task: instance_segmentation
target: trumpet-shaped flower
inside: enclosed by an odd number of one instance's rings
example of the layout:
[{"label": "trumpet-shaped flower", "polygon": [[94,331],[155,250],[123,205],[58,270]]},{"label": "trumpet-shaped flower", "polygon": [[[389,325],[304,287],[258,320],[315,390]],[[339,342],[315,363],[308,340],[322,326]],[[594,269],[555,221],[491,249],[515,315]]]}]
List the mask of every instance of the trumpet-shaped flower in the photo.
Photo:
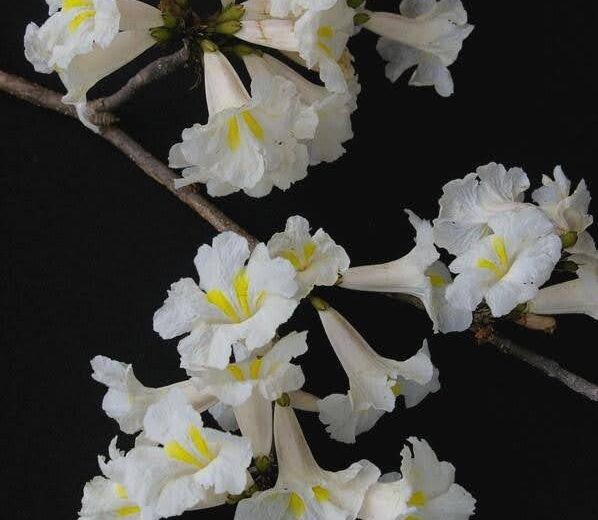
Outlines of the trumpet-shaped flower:
[{"label": "trumpet-shaped flower", "polygon": [[271,451],[272,433],[272,403],[285,393],[297,390],[303,386],[305,378],[300,367],[291,363],[292,359],[307,352],[306,332],[290,334],[280,340],[263,356],[257,356],[230,364],[224,369],[206,369],[199,371],[194,379],[196,386],[204,392],[214,395],[223,403],[233,406],[233,412],[243,436],[251,440],[254,456],[269,456]]},{"label": "trumpet-shaped flower", "polygon": [[350,392],[346,394],[332,394],[323,399],[318,402],[319,417],[320,421],[326,425],[326,430],[332,439],[345,443],[352,444],[356,442],[356,436],[366,432],[373,428],[378,421],[386,412],[372,408],[360,411],[356,411],[353,406],[353,402]]},{"label": "trumpet-shaped flower", "polygon": [[343,248],[335,243],[327,233],[320,229],[312,236],[310,232],[309,222],[305,218],[298,216],[288,218],[284,232],[274,234],[268,243],[269,254],[274,258],[279,257],[288,260],[293,266],[296,271],[296,281],[299,287],[297,296],[304,297],[316,286],[332,286],[337,282],[339,275],[343,273],[348,269],[350,261],[348,256]]},{"label": "trumpet-shaped flower", "polygon": [[[126,471],[124,454],[116,446],[116,437],[110,442],[109,451],[110,459],[107,463],[102,455],[98,459],[103,475],[95,477],[84,486],[82,505],[79,515],[80,520],[105,520],[109,518],[123,518],[134,520],[142,517],[142,509],[136,502],[129,497],[128,491],[124,484]],[[144,518],[151,520],[151,515],[144,515]]]},{"label": "trumpet-shaped flower", "polygon": [[327,89],[333,92],[346,92],[349,88],[340,62],[345,51],[347,43],[355,28],[353,19],[356,11],[349,7],[345,1],[338,0],[330,9],[318,11],[309,10],[296,21],[294,29],[298,42],[297,50],[309,69],[317,68],[321,78]]},{"label": "trumpet-shaped flower", "polygon": [[300,367],[291,363],[292,359],[303,354],[307,351],[306,332],[299,333],[293,332],[276,342],[272,348],[263,357],[259,356],[243,361],[229,364],[225,369],[206,368],[194,374],[193,381],[197,388],[218,398],[221,402],[233,406],[239,406],[245,402],[256,392],[268,401],[275,401],[285,393],[297,390],[303,386],[305,378]]},{"label": "trumpet-shaped flower", "polygon": [[445,97],[453,94],[454,86],[451,74],[448,67],[456,61],[464,41],[473,30],[473,26],[467,24],[467,14],[460,0],[403,0],[400,5],[401,15],[385,12],[371,12],[369,20],[363,26],[381,36],[377,46],[378,52],[388,63],[386,67],[386,76],[394,83],[406,70],[416,67],[408,83],[414,86],[434,86],[438,94]]},{"label": "trumpet-shaped flower", "polygon": [[402,451],[401,477],[397,480],[388,482],[380,482],[372,486],[367,493],[359,518],[365,520],[466,520],[472,516],[475,510],[475,499],[462,487],[455,483],[455,468],[451,463],[439,461],[436,455],[427,442],[412,437],[407,440],[412,446],[413,454],[408,445]]},{"label": "trumpet-shaped flower", "polygon": [[437,245],[446,249],[452,254],[459,255],[468,251],[483,238],[492,232],[489,225],[490,218],[497,214],[526,207],[523,201],[525,192],[529,187],[529,180],[524,171],[519,168],[513,168],[507,171],[501,164],[490,163],[478,168],[475,173],[471,173],[464,178],[451,181],[443,187],[443,195],[440,200],[440,210],[438,218],[434,222],[435,241]]},{"label": "trumpet-shaped flower", "polygon": [[498,214],[490,219],[489,224],[495,234],[486,237],[451,263],[450,268],[454,273],[459,273],[454,282],[447,290],[447,298],[453,305],[474,311],[484,298],[495,317],[506,315],[518,305],[532,300],[537,294],[540,288],[549,278],[561,255],[561,241],[553,231],[555,226],[538,210],[530,207],[522,210]]},{"label": "trumpet-shaped flower", "polygon": [[46,73],[57,72],[68,91],[62,102],[75,105],[83,122],[93,129],[98,129],[86,119],[86,94],[96,83],[134,59],[156,43],[150,34],[149,29],[163,24],[160,10],[138,0],[63,0],[48,2],[50,6],[50,18],[39,28],[34,22],[28,25],[25,36],[25,54],[37,72]]},{"label": "trumpet-shaped flower", "polygon": [[173,146],[169,158],[171,167],[183,168],[183,178],[176,183],[177,187],[199,182],[206,184],[209,193],[214,196],[222,196],[241,190],[251,196],[260,197],[269,193],[274,186],[286,191],[293,182],[303,179],[307,175],[308,157],[307,146],[300,141],[312,138],[318,121],[300,101],[295,86],[285,78],[262,75],[252,77],[251,98],[230,63],[220,52],[204,52],[205,80],[206,95],[209,112],[209,121],[204,125],[197,124],[183,132],[183,141]]},{"label": "trumpet-shaped flower", "polygon": [[131,451],[126,458],[127,488],[143,507],[159,518],[178,515],[187,510],[223,503],[226,493],[239,494],[245,489],[248,482],[247,469],[251,461],[251,449],[248,440],[230,434],[203,427],[201,416],[186,402],[185,397],[178,389],[174,389],[162,400],[149,408],[144,421],[144,429],[148,438],[159,445],[138,447]]},{"label": "trumpet-shaped flower", "polygon": [[446,289],[452,282],[452,278],[446,266],[438,260],[440,256],[434,244],[434,236],[432,228],[428,221],[422,220],[411,211],[407,210],[410,222],[416,231],[415,246],[410,253],[399,259],[386,264],[356,267],[350,269],[342,276],[341,287],[356,290],[391,293],[402,293],[417,297],[423,304],[433,322],[435,331],[448,332],[465,330],[471,325],[472,312],[454,307],[446,300]]},{"label": "trumpet-shaped flower", "polygon": [[353,409],[358,412],[373,408],[390,412],[394,410],[397,397],[404,394],[407,403],[418,402],[429,393],[438,389],[435,379],[435,370],[430,359],[426,344],[416,355],[404,361],[400,362],[380,356],[370,347],[362,336],[336,311],[320,300],[314,302],[328,338],[349,379],[350,393]]},{"label": "trumpet-shaped flower", "polygon": [[204,411],[216,402],[210,394],[198,392],[188,380],[171,386],[159,388],[149,388],[141,384],[135,376],[132,365],[128,365],[102,356],[96,356],[91,362],[93,372],[91,377],[109,388],[103,400],[102,407],[108,416],[118,422],[120,428],[124,433],[133,434],[142,429],[144,416],[149,406],[157,402],[167,394],[169,390],[175,387],[180,388],[185,394],[189,402],[200,411]]},{"label": "trumpet-shaped flower", "polygon": [[379,477],[381,471],[368,461],[364,460],[354,464],[344,471],[332,472],[321,469],[314,458],[292,409],[276,406],[274,422],[276,449],[279,467],[278,480],[273,488],[264,492],[254,494],[251,498],[241,501],[236,509],[235,520],[262,520],[268,518],[283,520],[352,520],[356,518],[367,490]]},{"label": "trumpet-shaped flower", "polygon": [[233,344],[240,341],[251,351],[263,346],[273,338],[279,325],[289,320],[298,303],[293,297],[298,287],[294,279],[295,271],[289,262],[281,258],[271,259],[264,244],[258,244],[250,255],[247,239],[230,232],[225,232],[214,238],[212,246],[206,245],[201,246],[195,259],[195,265],[199,274],[199,287],[192,279],[186,278],[172,285],[164,305],[154,314],[154,328],[165,340],[189,333],[178,345],[182,367],[191,370],[199,370],[205,367],[224,368],[228,365]]},{"label": "trumpet-shaped flower", "polygon": [[320,77],[330,92],[347,92],[348,84],[341,62],[346,50],[346,45],[354,30],[354,9],[350,8],[344,0],[338,0],[329,8],[321,10],[309,9],[297,18],[270,18],[259,15],[268,9],[269,3],[258,0],[251,0],[244,4],[249,6],[241,29],[235,36],[248,42],[277,49],[293,55],[292,59],[300,61],[308,68],[319,71]]},{"label": "trumpet-shaped flower", "polygon": [[281,76],[292,82],[295,86],[301,100],[317,117],[317,126],[313,138],[306,142],[308,148],[310,164],[315,165],[321,162],[334,162],[346,152],[343,143],[352,138],[351,115],[357,107],[355,100],[356,94],[349,91],[342,93],[331,93],[324,87],[314,84],[274,57],[264,53],[263,57],[252,55],[244,57],[245,63],[250,71],[266,68],[270,74]]},{"label": "trumpet-shaped flower", "polygon": [[598,254],[594,256],[583,254],[573,255],[568,259],[578,264],[577,279],[558,284],[541,289],[535,298],[528,304],[528,311],[535,314],[549,315],[560,314],[585,314],[598,320]]},{"label": "trumpet-shaped flower", "polygon": [[553,172],[554,180],[544,174],[542,180],[543,186],[533,192],[532,198],[556,225],[558,235],[568,232],[582,233],[593,223],[593,217],[588,212],[591,199],[590,193],[583,178],[579,183],[576,189],[571,194],[571,182],[565,175],[561,167],[557,166]]}]

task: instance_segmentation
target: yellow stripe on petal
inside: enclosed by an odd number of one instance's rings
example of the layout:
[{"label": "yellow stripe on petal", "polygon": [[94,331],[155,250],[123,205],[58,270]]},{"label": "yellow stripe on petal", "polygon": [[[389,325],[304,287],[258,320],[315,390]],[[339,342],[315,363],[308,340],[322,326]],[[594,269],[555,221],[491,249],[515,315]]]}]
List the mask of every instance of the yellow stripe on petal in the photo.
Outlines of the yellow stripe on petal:
[{"label": "yellow stripe on petal", "polygon": [[334,35],[334,31],[331,26],[322,26],[317,30],[317,34],[319,38],[326,39],[331,39]]},{"label": "yellow stripe on petal", "polygon": [[138,506],[127,506],[125,507],[119,508],[116,512],[117,516],[120,517],[124,517],[133,515],[138,514],[141,512],[141,508]]},{"label": "yellow stripe on petal", "polygon": [[325,55],[331,58],[333,58],[333,54],[331,48],[327,45],[324,43],[320,41],[318,41],[317,44],[318,47],[323,51]]},{"label": "yellow stripe on petal", "polygon": [[223,312],[231,321],[236,322],[240,322],[241,320],[237,312],[228,298],[223,291],[216,289],[206,292],[206,300],[211,304],[215,306]]},{"label": "yellow stripe on petal", "polygon": [[76,32],[80,27],[84,23],[89,20],[95,17],[96,11],[92,9],[82,11],[82,12],[73,17],[73,19],[69,22],[68,26],[68,30],[72,33]]},{"label": "yellow stripe on petal", "polygon": [[184,448],[181,444],[176,441],[172,441],[164,445],[164,450],[167,456],[175,460],[191,465],[195,466],[201,469],[205,467],[205,464],[192,454]]},{"label": "yellow stripe on petal", "polygon": [[198,452],[206,459],[210,461],[214,459],[214,457],[208,445],[208,444],[200,430],[200,429],[193,425],[191,425],[188,430],[189,436]]},{"label": "yellow stripe on petal", "polygon": [[121,484],[115,484],[114,491],[117,497],[124,500],[128,498],[128,494],[126,488]]},{"label": "yellow stripe on petal", "polygon": [[298,256],[294,251],[290,250],[284,250],[279,253],[279,256],[289,261],[293,266],[296,270],[300,270],[302,266],[301,260],[300,260]]},{"label": "yellow stripe on petal", "polygon": [[241,382],[245,380],[245,378],[244,374],[242,370],[238,365],[234,364],[229,364],[227,367],[228,372],[238,381]]},{"label": "yellow stripe on petal", "polygon": [[330,492],[325,488],[320,486],[316,486],[312,488],[312,490],[317,500],[321,502],[329,501],[330,497]]},{"label": "yellow stripe on petal", "polygon": [[249,369],[250,377],[252,379],[259,379],[260,375],[261,366],[263,361],[262,358],[257,358],[252,361],[251,361]]},{"label": "yellow stripe on petal", "polygon": [[245,269],[243,269],[234,277],[233,285],[238,302],[241,309],[245,316],[245,317],[249,317],[251,314],[251,309],[249,303],[249,278]]},{"label": "yellow stripe on petal", "polygon": [[405,520],[421,520],[421,518],[416,516],[411,515],[407,517],[406,516]]},{"label": "yellow stripe on petal", "polygon": [[435,274],[429,274],[431,275],[427,275],[429,279],[432,286],[440,288],[440,287],[444,287],[447,283],[441,275]]},{"label": "yellow stripe on petal", "polygon": [[509,260],[504,239],[499,236],[494,236],[491,241],[492,246],[495,253],[499,259],[504,269],[507,270],[509,267]]},{"label": "yellow stripe on petal", "polygon": [[306,513],[306,508],[303,500],[296,492],[291,492],[289,499],[289,503],[288,507],[291,512],[295,518],[300,518]]},{"label": "yellow stripe on petal", "polygon": [[425,494],[420,491],[416,491],[418,492],[413,493],[409,500],[408,499],[407,505],[411,507],[420,507],[424,506],[427,502],[427,498]]},{"label": "yellow stripe on petal", "polygon": [[245,122],[254,136],[259,140],[264,140],[264,131],[262,127],[259,123],[253,116],[250,111],[245,111],[241,113]]},{"label": "yellow stripe on petal", "polygon": [[241,141],[240,134],[239,124],[236,116],[229,118],[228,124],[227,139],[228,145],[231,151],[234,151],[238,149]]},{"label": "yellow stripe on petal", "polygon": [[61,5],[62,11],[66,11],[78,8],[86,7],[89,8],[93,7],[93,3],[92,0],[63,0]]},{"label": "yellow stripe on petal", "polygon": [[306,263],[309,264],[315,253],[317,248],[316,244],[314,242],[310,241],[304,245],[303,251]]},{"label": "yellow stripe on petal", "polygon": [[492,271],[498,278],[502,278],[503,274],[504,274],[500,267],[495,263],[490,260],[485,258],[482,258],[477,261],[477,267],[482,269],[486,269]]}]

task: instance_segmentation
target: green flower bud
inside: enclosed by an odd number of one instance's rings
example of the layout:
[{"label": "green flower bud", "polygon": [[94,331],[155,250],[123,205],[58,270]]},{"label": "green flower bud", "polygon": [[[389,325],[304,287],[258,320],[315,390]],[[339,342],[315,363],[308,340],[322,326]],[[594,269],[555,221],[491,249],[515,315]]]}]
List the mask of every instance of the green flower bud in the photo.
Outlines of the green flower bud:
[{"label": "green flower bud", "polygon": [[164,27],[171,29],[175,28],[178,24],[178,20],[172,13],[168,12],[164,12],[163,14],[162,12],[162,18],[164,22]]},{"label": "green flower bud", "polygon": [[578,238],[578,236],[577,232],[571,231],[565,233],[560,236],[562,244],[563,249],[567,249],[574,246],[577,242]]},{"label": "green flower bud", "polygon": [[201,49],[205,52],[214,52],[218,50],[218,45],[213,42],[212,41],[207,39],[204,39],[200,41],[200,45]]},{"label": "green flower bud", "polygon": [[309,302],[313,305],[316,310],[320,311],[324,311],[328,309],[329,307],[328,303],[326,302],[322,299],[318,297],[311,297]]},{"label": "green flower bud", "polygon": [[290,406],[291,400],[289,394],[285,393],[283,393],[280,398],[276,401],[276,404],[282,407],[286,407]]},{"label": "green flower bud", "polygon": [[263,474],[264,473],[268,472],[269,469],[271,465],[270,460],[268,456],[258,456],[255,460],[255,466],[259,472]]},{"label": "green flower bud", "polygon": [[352,8],[355,9],[362,5],[363,4],[365,0],[347,0],[347,5]]},{"label": "green flower bud", "polygon": [[360,12],[360,13],[355,14],[353,20],[355,25],[359,26],[364,24],[368,22],[370,18],[370,15],[364,12]]},{"label": "green flower bud", "polygon": [[218,17],[217,22],[218,24],[229,21],[237,21],[241,19],[245,12],[245,7],[242,5],[233,4],[229,4],[229,6],[225,7]]},{"label": "green flower bud", "polygon": [[159,43],[164,43],[168,41],[172,38],[173,34],[172,30],[166,27],[157,27],[150,30],[150,35]]},{"label": "green flower bud", "polygon": [[233,35],[241,29],[242,25],[239,21],[235,20],[231,20],[229,21],[217,24],[214,29],[215,32],[226,35]]}]

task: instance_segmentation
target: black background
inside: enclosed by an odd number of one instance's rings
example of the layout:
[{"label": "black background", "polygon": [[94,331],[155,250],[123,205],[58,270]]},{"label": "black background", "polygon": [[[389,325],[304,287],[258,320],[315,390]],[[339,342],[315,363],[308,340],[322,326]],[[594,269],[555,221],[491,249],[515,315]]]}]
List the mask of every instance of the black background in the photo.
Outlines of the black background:
[{"label": "black background", "polygon": [[[84,130],[78,123],[1,95],[0,104],[5,135],[1,142],[3,254],[1,277],[5,302],[1,332],[5,360],[3,469],[8,470],[3,510],[8,518],[74,518],[79,507],[83,483],[98,473],[95,457],[104,451],[118,427],[100,411],[104,388],[90,379],[89,358],[98,353],[135,364],[137,376],[147,385],[161,385],[182,378],[174,342],[163,342],[152,330],[152,313],[161,305],[169,284],[182,276],[195,276],[192,263],[196,248],[215,234],[208,225],[99,138]],[[436,96],[432,89],[407,88],[404,79],[393,85],[384,78],[373,35],[362,33],[351,42],[364,88],[353,121],[355,137],[341,161],[312,169],[308,178],[287,191],[254,201],[240,194],[216,201],[226,212],[262,239],[281,229],[288,215],[303,214],[315,228],[322,226],[350,253],[354,265],[394,259],[410,250],[413,236],[402,209],[407,206],[426,218],[434,218],[442,184],[492,160],[523,167],[535,184],[558,163],[575,182],[583,176],[596,191],[595,149],[598,136],[595,81],[597,12],[592,2],[533,1],[511,2],[469,0],[466,5],[475,28],[453,70],[457,94],[449,100]],[[324,467],[338,469],[366,457],[386,471],[398,468],[400,448],[408,435],[424,436],[442,458],[457,465],[457,480],[478,499],[478,519],[596,519],[597,405],[489,346],[475,347],[467,334],[433,337],[428,319],[421,312],[380,296],[330,289],[321,292],[384,354],[401,359],[417,351],[423,338],[430,337],[432,356],[441,373],[443,389],[417,408],[387,416],[353,447],[331,442],[314,415],[300,416],[316,456]],[[163,160],[184,127],[204,119],[203,93],[189,90],[194,76],[184,71],[143,91],[121,114],[124,128]],[[585,317],[564,317],[554,338],[511,329],[517,339],[591,380],[598,381],[595,358],[597,323]],[[2,13],[0,67],[59,90],[58,78],[35,74],[21,52],[26,22],[46,20],[46,4],[40,0],[12,3]],[[303,304],[290,325],[295,329],[309,328],[311,349],[303,361],[308,380],[306,388],[320,395],[346,390],[346,382],[311,308]],[[97,95],[111,91],[126,79],[130,71],[120,72],[95,91]],[[232,509],[194,514],[199,518],[232,518]],[[151,51],[136,66],[152,57]]]}]

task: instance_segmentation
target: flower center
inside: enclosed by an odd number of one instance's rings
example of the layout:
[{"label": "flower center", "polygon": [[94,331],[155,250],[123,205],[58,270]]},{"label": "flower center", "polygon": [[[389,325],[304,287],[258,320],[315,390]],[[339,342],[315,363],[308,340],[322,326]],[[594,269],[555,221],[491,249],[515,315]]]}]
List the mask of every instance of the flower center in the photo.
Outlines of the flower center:
[{"label": "flower center", "polygon": [[233,280],[232,289],[234,296],[232,300],[223,290],[215,289],[209,290],[206,294],[206,298],[208,302],[218,308],[231,322],[238,323],[252,316],[259,308],[265,296],[265,292],[260,292],[255,301],[251,303],[250,294],[250,283],[249,278],[245,269],[241,269],[236,275]]},{"label": "flower center", "polygon": [[245,364],[245,366],[233,363],[227,366],[228,371],[236,381],[241,382],[248,380],[255,380],[260,378],[260,374],[263,361],[262,358],[256,358],[250,362],[248,366]]},{"label": "flower center", "polygon": [[[235,115],[228,119],[227,138],[227,143],[230,150],[235,151],[241,146],[241,132],[238,115]],[[264,129],[249,110],[245,110],[240,113],[240,116],[243,122],[248,128],[252,135],[259,141],[263,141],[264,137]]]},{"label": "flower center", "polygon": [[499,236],[493,236],[491,240],[491,245],[497,259],[497,261],[495,261],[485,258],[478,259],[476,266],[481,269],[487,269],[494,273],[497,278],[500,279],[509,271],[511,265],[509,259],[505,243],[503,238]]},{"label": "flower center", "polygon": [[317,34],[318,39],[317,41],[317,45],[327,56],[332,58],[333,56],[332,50],[327,42],[334,37],[334,31],[332,27],[328,25],[318,27]]},{"label": "flower center", "polygon": [[183,463],[195,466],[201,470],[205,467],[215,458],[204,437],[200,429],[193,425],[190,425],[187,431],[188,438],[193,449],[191,450],[186,449],[182,444],[177,441],[173,441],[167,442],[164,446],[164,450],[167,456],[173,459]]},{"label": "flower center", "polygon": [[305,271],[310,265],[317,248],[316,244],[309,240],[303,247],[302,251],[293,250],[293,249],[284,250],[278,255],[281,257],[289,261],[297,271]]}]

